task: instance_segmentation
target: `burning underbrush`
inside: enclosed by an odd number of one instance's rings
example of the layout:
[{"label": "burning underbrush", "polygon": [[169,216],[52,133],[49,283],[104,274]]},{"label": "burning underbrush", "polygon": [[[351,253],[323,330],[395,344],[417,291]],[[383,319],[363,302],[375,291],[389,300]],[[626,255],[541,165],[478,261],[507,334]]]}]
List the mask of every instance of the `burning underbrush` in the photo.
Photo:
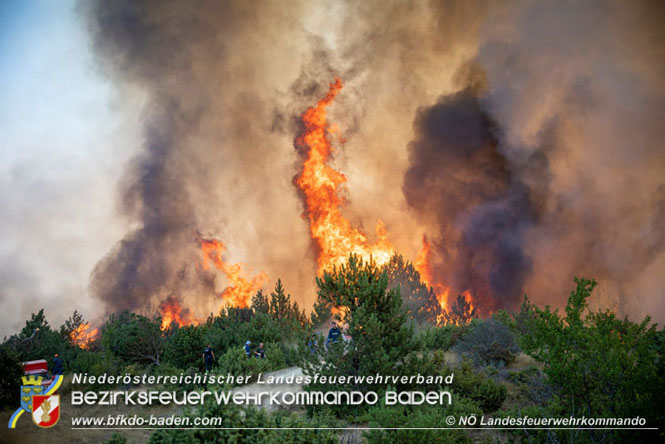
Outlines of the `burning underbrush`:
[{"label": "burning underbrush", "polygon": [[83,349],[89,348],[92,342],[96,340],[99,336],[100,332],[98,328],[90,328],[89,322],[85,322],[80,324],[77,328],[73,329],[69,335],[71,342],[75,345]]}]

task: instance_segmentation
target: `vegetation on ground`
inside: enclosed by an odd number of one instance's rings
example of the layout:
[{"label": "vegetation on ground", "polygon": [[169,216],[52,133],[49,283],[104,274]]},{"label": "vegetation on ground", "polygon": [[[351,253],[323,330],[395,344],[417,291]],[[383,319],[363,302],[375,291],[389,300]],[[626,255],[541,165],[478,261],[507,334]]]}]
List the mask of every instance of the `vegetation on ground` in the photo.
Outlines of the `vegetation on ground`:
[{"label": "vegetation on ground", "polygon": [[[443,428],[446,416],[473,415],[499,418],[508,416],[622,418],[643,417],[649,427],[665,428],[665,333],[647,317],[639,323],[619,318],[610,310],[590,311],[588,302],[596,285],[594,280],[577,279],[564,311],[535,306],[527,297],[517,312],[500,311],[486,319],[479,319],[462,295],[442,317],[450,322],[435,326],[442,313],[434,316],[436,297],[409,263],[397,256],[382,269],[351,255],[348,263],[317,278],[318,296],[310,317],[294,302],[279,280],[270,295],[260,291],[254,296],[251,308],[226,307],[198,325],[171,325],[163,329],[160,317],[128,312],[111,314],[101,327],[99,336],[91,343],[80,343],[72,333],[86,322],[76,310],[57,330],[48,323],[43,309],[32,315],[21,331],[4,339],[0,348],[0,406],[11,410],[19,404],[18,382],[22,373],[20,362],[46,358],[51,368],[55,352],[63,357],[65,373],[114,374],[179,374],[205,371],[202,351],[209,343],[217,356],[212,372],[249,375],[297,366],[307,375],[454,375],[453,384],[380,386],[368,384],[336,385],[333,390],[377,391],[380,400],[385,390],[451,391],[452,405],[362,405],[349,407],[313,406],[294,412],[274,412],[209,402],[187,411],[190,416],[222,417],[230,430],[158,430],[150,436],[150,443],[218,442],[339,442],[342,428],[357,426],[375,428],[362,434],[368,442],[497,442],[628,442],[654,439],[644,431],[592,430],[536,430],[520,429],[482,432],[466,430],[384,430],[388,428]],[[334,317],[345,325],[345,339],[329,345],[319,331],[327,332],[326,322]],[[249,340],[254,347],[264,342],[266,359],[247,358],[242,346]],[[292,428],[305,426],[319,430],[259,430],[255,428]],[[330,386],[311,383],[304,390],[331,390]],[[124,442],[120,431],[112,436],[112,442]],[[204,388],[193,385],[172,390],[195,390]]]}]

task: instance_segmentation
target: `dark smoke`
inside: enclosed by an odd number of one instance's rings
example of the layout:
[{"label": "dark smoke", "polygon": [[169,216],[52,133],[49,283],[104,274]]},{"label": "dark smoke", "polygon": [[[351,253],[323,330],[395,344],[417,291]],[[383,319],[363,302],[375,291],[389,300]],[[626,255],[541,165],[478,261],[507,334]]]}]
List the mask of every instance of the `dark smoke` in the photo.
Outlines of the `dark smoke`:
[{"label": "dark smoke", "polygon": [[[664,8],[647,2],[400,2],[202,2],[124,0],[83,2],[97,56],[113,83],[133,97],[144,97],[144,145],[122,181],[119,211],[133,228],[93,270],[90,290],[114,309],[153,306],[172,293],[191,306],[224,287],[197,269],[196,230],[226,242],[231,262],[244,262],[274,278],[280,277],[306,307],[313,301],[315,258],[301,204],[290,180],[301,166],[292,139],[301,130],[297,116],[320,96],[336,73],[346,84],[329,115],[348,142],[335,153],[334,166],[348,176],[348,218],[367,233],[381,218],[397,251],[414,258],[424,231],[434,245],[436,278],[459,291],[474,290],[483,310],[515,306],[524,291],[541,304],[563,305],[573,274],[598,278],[604,304],[629,314],[657,313],[662,320],[663,218],[663,89]],[[460,87],[455,75],[462,70],[470,81]],[[481,68],[469,70],[468,59]]]},{"label": "dark smoke", "polygon": [[289,181],[296,156],[279,128],[287,125],[278,114],[282,102],[291,103],[289,88],[302,67],[292,62],[303,50],[297,45],[283,42],[309,42],[289,33],[305,33],[291,23],[301,16],[300,5],[280,2],[208,1],[199,2],[122,0],[82,2],[91,32],[95,52],[104,71],[129,96],[145,97],[143,114],[144,144],[121,181],[119,212],[135,226],[92,271],[90,287],[92,295],[104,301],[110,310],[156,308],[169,294],[179,298],[200,317],[220,308],[219,294],[229,283],[222,277],[201,269],[200,234],[223,241],[228,247],[224,261],[249,264],[242,269],[251,275],[264,270],[271,276],[281,277],[288,287],[312,288],[311,275],[301,264],[308,247],[307,225],[299,218],[297,197],[293,195]]},{"label": "dark smoke", "polygon": [[476,88],[468,87],[459,92],[439,98],[436,104],[418,111],[414,124],[415,138],[409,145],[409,166],[405,174],[403,188],[407,202],[418,215],[439,231],[428,234],[434,246],[433,269],[434,278],[460,292],[470,289],[480,302],[481,309],[490,310],[499,307],[514,307],[519,299],[526,278],[531,271],[531,264],[522,247],[524,229],[536,221],[537,213],[532,194],[501,150],[496,124],[484,109]]},{"label": "dark smoke", "polygon": [[223,32],[233,33],[233,4],[226,2],[197,5],[181,2],[100,1],[86,4],[93,32],[95,48],[111,74],[146,89],[148,93],[143,151],[127,173],[123,183],[120,211],[139,223],[139,227],[128,235],[92,270],[91,291],[111,308],[136,310],[150,305],[153,298],[197,289],[209,296],[214,295],[214,286],[210,279],[203,278],[194,266],[198,246],[195,235],[198,225],[188,186],[192,175],[187,171],[201,166],[189,163],[188,157],[196,154],[187,144],[187,137],[197,130],[203,114],[209,110],[212,98],[206,88],[209,73],[217,64],[200,65],[201,58],[218,59],[224,56],[225,50],[222,39],[211,38]]}]

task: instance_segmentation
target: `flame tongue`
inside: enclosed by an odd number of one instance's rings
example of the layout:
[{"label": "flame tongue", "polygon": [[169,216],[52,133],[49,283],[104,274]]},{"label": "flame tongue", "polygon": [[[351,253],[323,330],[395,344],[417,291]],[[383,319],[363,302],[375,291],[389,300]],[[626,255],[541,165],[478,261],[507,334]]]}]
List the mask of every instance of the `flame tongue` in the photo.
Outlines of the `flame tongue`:
[{"label": "flame tongue", "polygon": [[[450,292],[450,288],[439,282],[434,279],[431,267],[431,246],[426,237],[427,236],[423,236],[422,243],[422,247],[414,263],[414,268],[419,272],[422,281],[426,284],[431,286],[436,296],[442,311],[447,310]],[[437,324],[443,323],[443,315],[438,315]]]},{"label": "flame tongue", "polygon": [[222,256],[226,250],[226,246],[221,241],[213,239],[209,240],[201,239],[201,247],[203,255],[203,268],[206,270],[210,268],[210,261],[214,265],[217,270],[224,273],[229,283],[228,287],[221,293],[222,301],[232,306],[243,307],[249,306],[252,297],[267,279],[265,274],[261,273],[250,279],[243,277],[243,268],[242,264],[228,264],[223,261]]},{"label": "flame tongue", "polygon": [[89,331],[90,326],[88,322],[81,324],[74,330],[70,334],[70,338],[72,343],[83,349],[87,349],[90,345],[90,343],[96,339],[99,335],[99,329],[95,328]]},{"label": "flame tongue", "polygon": [[199,323],[195,318],[191,316],[189,309],[183,308],[178,300],[174,296],[170,296],[162,302],[159,307],[162,318],[161,328],[162,330],[170,326],[172,322],[176,322],[180,326],[191,325],[195,325]]},{"label": "flame tongue", "polygon": [[298,138],[297,143],[307,148],[307,156],[301,173],[296,179],[296,184],[305,196],[306,213],[310,223],[311,234],[319,249],[317,261],[319,276],[324,270],[343,264],[352,252],[367,260],[371,257],[377,265],[386,264],[394,253],[394,249],[387,239],[385,227],[380,221],[377,225],[377,242],[372,244],[360,230],[352,227],[341,211],[344,203],[338,192],[346,180],[345,176],[327,164],[332,154],[332,146],[326,134],[333,132],[327,123],[326,110],[343,86],[341,80],[336,77],[325,97],[318,101],[317,105],[306,110],[301,117],[306,129],[304,134]]}]

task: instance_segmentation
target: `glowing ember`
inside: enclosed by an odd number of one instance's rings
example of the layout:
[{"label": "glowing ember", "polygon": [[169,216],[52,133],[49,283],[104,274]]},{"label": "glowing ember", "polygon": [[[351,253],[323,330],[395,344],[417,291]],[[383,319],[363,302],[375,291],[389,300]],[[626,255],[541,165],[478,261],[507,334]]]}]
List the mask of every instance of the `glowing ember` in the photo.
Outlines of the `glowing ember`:
[{"label": "glowing ember", "polygon": [[339,192],[347,177],[326,164],[332,155],[332,146],[326,134],[336,132],[338,128],[329,126],[326,119],[326,109],[332,102],[342,87],[342,81],[336,77],[326,96],[318,101],[317,105],[306,110],[302,117],[306,130],[297,142],[308,149],[302,172],[296,179],[296,185],[305,194],[306,213],[310,223],[311,234],[319,248],[317,261],[319,276],[326,270],[344,263],[352,252],[367,261],[371,257],[376,265],[388,263],[395,249],[387,239],[385,226],[379,221],[376,228],[377,242],[371,243],[361,231],[352,227],[341,211],[344,204]]},{"label": "glowing ember", "polygon": [[224,273],[230,285],[221,293],[223,303],[239,307],[248,307],[251,301],[252,296],[260,289],[263,283],[267,280],[267,276],[263,272],[250,279],[248,279],[242,276],[243,270],[242,264],[227,264],[222,260],[222,256],[226,248],[222,242],[214,239],[211,240],[201,239],[201,245],[203,256],[203,268],[207,270],[212,262],[216,269]]},{"label": "glowing ember", "polygon": [[193,317],[192,317],[188,309],[182,307],[179,301],[174,296],[170,296],[160,304],[159,308],[162,318],[161,329],[163,330],[170,326],[175,321],[179,326],[190,325],[196,325],[200,322]]},{"label": "glowing ember", "polygon": [[95,328],[89,331],[90,327],[89,323],[87,322],[81,324],[74,330],[70,334],[70,338],[73,344],[83,349],[89,348],[91,342],[95,340],[99,335],[99,329]]}]

